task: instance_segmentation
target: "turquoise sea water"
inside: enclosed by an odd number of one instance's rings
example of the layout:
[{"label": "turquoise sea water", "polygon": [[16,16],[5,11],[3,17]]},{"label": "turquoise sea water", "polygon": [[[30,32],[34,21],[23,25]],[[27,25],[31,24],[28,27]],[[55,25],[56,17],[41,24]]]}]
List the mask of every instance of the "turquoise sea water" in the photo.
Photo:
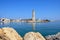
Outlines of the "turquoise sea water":
[{"label": "turquoise sea water", "polygon": [[23,36],[28,32],[34,31],[35,32],[39,32],[44,36],[55,34],[59,32],[60,32],[60,21],[58,22],[54,22],[42,23],[20,23],[22,22],[18,23],[14,22],[8,23],[5,24],[0,22],[0,28],[7,27],[11,27],[15,29],[21,36]]}]

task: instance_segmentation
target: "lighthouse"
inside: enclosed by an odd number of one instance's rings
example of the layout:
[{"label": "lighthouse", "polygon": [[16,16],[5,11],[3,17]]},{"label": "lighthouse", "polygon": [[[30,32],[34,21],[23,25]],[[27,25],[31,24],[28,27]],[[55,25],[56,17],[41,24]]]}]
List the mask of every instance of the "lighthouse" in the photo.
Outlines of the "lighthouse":
[{"label": "lighthouse", "polygon": [[35,12],[36,11],[32,10],[32,21],[35,22]]}]

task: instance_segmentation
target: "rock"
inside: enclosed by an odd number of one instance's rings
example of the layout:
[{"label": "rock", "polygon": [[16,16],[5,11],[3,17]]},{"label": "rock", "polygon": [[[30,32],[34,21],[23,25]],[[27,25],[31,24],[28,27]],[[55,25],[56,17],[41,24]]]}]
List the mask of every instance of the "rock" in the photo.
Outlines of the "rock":
[{"label": "rock", "polygon": [[0,40],[9,40],[9,38],[5,36],[3,31],[4,30],[0,29]]},{"label": "rock", "polygon": [[24,37],[24,40],[45,40],[45,39],[41,34],[37,32],[38,33],[32,32],[28,32],[30,33],[26,33]]},{"label": "rock", "polygon": [[60,40],[60,32],[55,35],[59,40]]},{"label": "rock", "polygon": [[60,40],[60,32],[54,35],[50,35],[46,36],[46,40]]},{"label": "rock", "polygon": [[4,28],[0,29],[0,40],[23,40],[21,36],[12,28]]},{"label": "rock", "polygon": [[55,40],[56,36],[55,38],[55,35],[48,35],[50,36],[46,36],[46,40]]}]

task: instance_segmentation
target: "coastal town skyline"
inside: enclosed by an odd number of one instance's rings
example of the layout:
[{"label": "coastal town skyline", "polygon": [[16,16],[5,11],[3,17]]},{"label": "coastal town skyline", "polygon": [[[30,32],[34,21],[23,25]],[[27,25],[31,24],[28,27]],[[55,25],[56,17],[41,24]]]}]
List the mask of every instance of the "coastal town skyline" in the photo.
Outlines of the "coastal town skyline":
[{"label": "coastal town skyline", "polygon": [[43,19],[56,20],[60,20],[60,14],[59,16],[60,12],[59,9],[60,11],[60,1],[58,0],[36,0],[38,1],[34,0],[25,0],[27,1],[23,0],[0,0],[0,18],[8,18],[17,19],[21,18],[22,19],[26,19],[31,18],[31,16],[32,12],[31,12],[33,8],[35,10],[36,14],[36,18],[39,19]]}]

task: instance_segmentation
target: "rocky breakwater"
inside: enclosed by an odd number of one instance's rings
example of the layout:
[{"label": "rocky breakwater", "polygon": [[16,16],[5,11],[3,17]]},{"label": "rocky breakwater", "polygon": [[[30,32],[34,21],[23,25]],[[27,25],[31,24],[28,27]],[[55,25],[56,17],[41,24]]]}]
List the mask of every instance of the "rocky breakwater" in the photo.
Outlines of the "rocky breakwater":
[{"label": "rocky breakwater", "polygon": [[46,36],[46,40],[60,40],[60,32],[54,35],[50,35]]},{"label": "rocky breakwater", "polygon": [[22,38],[13,28],[9,28],[3,27],[5,28],[0,28],[0,40],[45,40],[45,38],[38,32],[29,32],[25,34],[24,38]]},{"label": "rocky breakwater", "polygon": [[29,32],[25,34],[24,39],[25,40],[45,40],[45,38],[38,32]]},{"label": "rocky breakwater", "polygon": [[12,28],[0,28],[0,40],[23,40],[21,36]]}]

